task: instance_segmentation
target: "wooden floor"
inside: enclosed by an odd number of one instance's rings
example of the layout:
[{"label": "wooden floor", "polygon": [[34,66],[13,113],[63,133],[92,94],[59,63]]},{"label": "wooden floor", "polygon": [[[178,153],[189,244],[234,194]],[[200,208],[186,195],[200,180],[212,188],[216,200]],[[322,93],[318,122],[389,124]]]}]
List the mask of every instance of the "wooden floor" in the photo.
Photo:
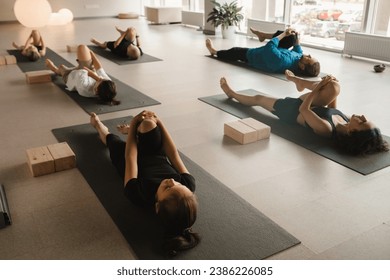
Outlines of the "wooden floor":
[{"label": "wooden floor", "polygon": [[[202,32],[180,25],[149,25],[144,19],[122,20],[111,18],[77,20],[66,26],[45,27],[41,31],[48,46],[70,61],[75,61],[75,53],[66,53],[66,44],[88,44],[91,37],[103,40],[112,40],[118,37],[114,27],[136,26],[142,39],[144,52],[162,59],[158,62],[121,66],[101,58],[105,71],[163,104],[146,108],[155,111],[165,122],[181,151],[234,191],[300,240],[301,244],[276,255],[271,259],[390,259],[390,167],[364,176],[274,135],[268,140],[242,146],[223,137],[223,123],[237,119],[200,101],[199,97],[222,93],[219,87],[219,78],[225,76],[233,88],[239,90],[250,88],[280,97],[297,96],[294,84],[238,67],[228,65],[206,57],[208,53],[204,44],[206,37]],[[36,178],[32,178],[26,163],[26,149],[56,143],[50,129],[89,122],[89,116],[66,95],[52,84],[27,85],[24,75],[16,65],[0,66],[0,119],[1,135],[0,155],[0,180],[5,186],[14,225],[0,230],[0,259],[134,259],[135,255],[78,170],[74,169]],[[372,71],[373,61],[345,58],[336,53],[304,48],[305,52],[321,60],[322,71],[335,75],[343,85],[338,106],[348,114],[363,114],[375,122],[384,134],[390,135],[390,70],[377,74]],[[5,54],[13,42],[24,43],[30,31],[17,23],[0,24],[0,54]],[[232,40],[223,40],[218,33],[213,39],[217,48],[228,48],[232,46],[257,46],[260,42],[238,35]],[[102,119],[135,115],[140,109],[100,115]]]}]

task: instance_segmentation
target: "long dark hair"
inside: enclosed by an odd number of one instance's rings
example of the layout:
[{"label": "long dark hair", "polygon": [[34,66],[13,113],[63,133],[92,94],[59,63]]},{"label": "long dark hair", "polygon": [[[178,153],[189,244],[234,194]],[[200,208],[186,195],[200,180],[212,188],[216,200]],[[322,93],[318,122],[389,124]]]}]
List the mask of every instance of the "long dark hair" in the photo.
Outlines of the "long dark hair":
[{"label": "long dark hair", "polygon": [[378,128],[369,129],[360,131],[352,131],[348,134],[337,134],[337,143],[340,148],[350,154],[355,155],[363,155],[370,154],[378,152],[385,152],[389,151],[389,147],[387,142],[383,138],[379,129]]},{"label": "long dark hair", "polygon": [[159,202],[159,209],[158,214],[160,221],[161,221],[165,231],[163,249],[166,254],[171,257],[175,256],[177,252],[193,248],[200,242],[200,235],[192,231],[192,226],[195,222],[197,217],[197,210],[198,204],[195,194],[191,196],[181,197],[174,196]]},{"label": "long dark hair", "polygon": [[110,80],[102,80],[98,86],[97,91],[97,95],[100,103],[106,104],[109,105],[119,105],[121,101],[116,100],[115,97],[117,93],[116,88],[116,86],[114,82]]}]

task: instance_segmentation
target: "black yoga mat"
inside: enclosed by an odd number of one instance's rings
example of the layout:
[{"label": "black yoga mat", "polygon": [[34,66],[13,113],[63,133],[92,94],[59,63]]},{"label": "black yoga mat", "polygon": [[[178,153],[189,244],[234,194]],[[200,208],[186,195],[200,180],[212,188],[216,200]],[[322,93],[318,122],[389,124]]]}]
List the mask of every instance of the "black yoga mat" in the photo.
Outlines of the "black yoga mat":
[{"label": "black yoga mat", "polygon": [[[70,97],[82,108],[87,112],[94,112],[97,114],[101,114],[142,107],[156,105],[161,103],[151,98],[130,86],[109,75],[111,79],[115,82],[117,89],[117,95],[116,99],[120,100],[121,104],[113,106],[108,105],[98,104],[96,98],[89,98],[81,96],[76,91],[68,91],[61,77],[53,74],[52,81]],[[8,50],[9,53],[15,55],[17,59],[17,63],[19,67],[23,72],[42,70],[47,70],[45,64],[45,59],[42,58],[34,63],[30,61],[17,50]],[[55,65],[59,65],[63,64],[69,67],[75,66],[47,47],[46,55],[45,58],[51,59]]]},{"label": "black yoga mat", "polygon": [[[223,62],[233,65],[238,66],[249,69],[256,72],[277,78],[283,80],[288,81],[284,74],[278,73],[271,73],[263,71],[260,70],[250,66],[246,63],[238,61],[233,61],[219,58],[215,56],[209,55],[206,56],[217,60]],[[317,76],[319,77],[304,77],[305,79],[312,80],[320,80],[320,78],[325,76],[328,74],[324,73],[320,72],[321,73]],[[297,73],[296,76],[299,76]]]},{"label": "black yoga mat", "polygon": [[[333,142],[329,139],[318,136],[302,126],[288,124],[279,120],[276,116],[263,109],[258,106],[254,107],[246,106],[226,97],[226,95],[222,94],[200,98],[198,99],[221,110],[240,118],[244,118],[251,117],[270,126],[272,133],[277,135],[327,158],[353,170],[364,175],[367,175],[384,168],[390,165],[390,153],[380,153],[364,156],[353,156],[343,153],[336,148]],[[250,95],[260,94],[256,90],[249,89],[238,92]],[[385,140],[390,143],[390,137],[384,136]]]},{"label": "black yoga mat", "polygon": [[88,46],[92,51],[101,56],[119,65],[134,64],[151,62],[162,61],[162,60],[153,56],[149,55],[145,53],[139,58],[135,60],[133,60],[121,57],[112,53],[111,51],[107,49],[103,49],[97,46],[93,45],[88,45]]},{"label": "black yoga mat", "polygon": [[[202,240],[198,246],[190,250],[178,254],[175,258],[191,260],[230,259],[250,260],[263,259],[288,248],[300,243],[299,241],[229,189],[199,166],[181,153],[184,162],[191,174],[196,178],[197,186],[196,192],[199,202],[198,218],[193,228],[197,232],[201,234]],[[161,250],[162,238],[162,232],[154,214],[133,205],[123,196],[123,182],[110,162],[106,148],[100,141],[96,132],[89,123],[65,128],[54,129],[53,133],[58,141],[66,141],[76,154],[77,166],[134,251],[139,259],[167,259]],[[129,118],[111,119],[103,122],[108,126],[110,131],[114,131],[117,124],[128,122]]]}]

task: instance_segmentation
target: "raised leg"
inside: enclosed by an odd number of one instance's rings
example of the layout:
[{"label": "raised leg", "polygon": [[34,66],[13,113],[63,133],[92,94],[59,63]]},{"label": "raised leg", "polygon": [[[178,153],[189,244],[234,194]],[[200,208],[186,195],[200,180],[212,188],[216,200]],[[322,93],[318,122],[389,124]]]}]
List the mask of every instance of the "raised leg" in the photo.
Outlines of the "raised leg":
[{"label": "raised leg", "polygon": [[107,127],[101,122],[99,118],[94,112],[90,113],[90,122],[92,126],[96,129],[99,135],[100,140],[106,145],[107,144],[106,139],[106,138],[109,133],[109,131]]},{"label": "raised leg", "polygon": [[236,99],[239,103],[240,103],[247,106],[259,106],[271,112],[275,109],[273,109],[275,103],[277,100],[277,98],[267,96],[263,95],[248,96],[246,95],[240,94],[231,89],[227,82],[225,78],[224,77],[220,79],[220,85],[225,94],[230,98]]},{"label": "raised leg", "polygon": [[[327,79],[328,81],[319,91],[315,97],[312,103],[315,106],[327,106],[332,108],[336,108],[337,104],[337,98],[340,92],[340,86],[337,79],[332,76],[327,76],[322,79]],[[290,71],[286,69],[285,73],[288,80],[294,82],[298,91],[302,91],[306,89],[312,90],[317,87],[320,81],[312,81],[297,77]],[[300,96],[301,99],[304,100],[309,92]]]},{"label": "raised leg", "polygon": [[132,27],[128,28],[127,28],[126,32],[125,39],[131,42],[135,43],[137,34],[136,29]]},{"label": "raised leg", "polygon": [[32,30],[31,35],[33,42],[34,45],[39,45],[41,41],[41,35],[39,31],[37,30]]},{"label": "raised leg", "polygon": [[272,39],[274,33],[265,33],[257,30],[253,28],[250,28],[250,31],[257,36],[260,42],[262,42],[266,39]]},{"label": "raised leg", "polygon": [[91,39],[90,41],[94,44],[100,47],[101,48],[105,49],[106,47],[107,49],[107,42],[100,42],[95,39],[96,38],[91,38]]},{"label": "raised leg", "polygon": [[298,91],[300,92],[304,90],[305,89],[313,90],[319,82],[320,81],[316,81],[308,80],[295,76],[293,72],[289,70],[286,70],[285,73],[287,80],[294,82]]},{"label": "raised leg", "polygon": [[50,69],[52,71],[58,75],[62,75],[61,74],[58,67],[49,59],[46,59],[45,62],[46,67]]},{"label": "raised leg", "polygon": [[92,59],[91,54],[91,52],[89,48],[85,45],[79,45],[77,48],[77,59],[80,61],[90,61]]},{"label": "raised leg", "polygon": [[217,54],[217,50],[214,47],[211,40],[208,37],[206,40],[206,46],[209,51],[212,56],[213,54],[213,56]]}]

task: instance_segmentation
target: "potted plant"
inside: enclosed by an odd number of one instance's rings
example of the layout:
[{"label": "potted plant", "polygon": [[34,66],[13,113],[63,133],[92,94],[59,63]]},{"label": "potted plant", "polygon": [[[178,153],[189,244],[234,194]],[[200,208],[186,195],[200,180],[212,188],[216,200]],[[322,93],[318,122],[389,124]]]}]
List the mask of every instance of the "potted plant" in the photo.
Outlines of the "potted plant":
[{"label": "potted plant", "polygon": [[241,13],[240,13],[243,7],[238,7],[237,1],[233,1],[230,3],[226,3],[221,4],[216,1],[210,1],[215,5],[212,11],[208,15],[207,22],[212,22],[210,23],[216,27],[221,26],[222,34],[223,38],[230,38],[235,31],[235,26],[239,26],[238,25],[244,17]]}]

